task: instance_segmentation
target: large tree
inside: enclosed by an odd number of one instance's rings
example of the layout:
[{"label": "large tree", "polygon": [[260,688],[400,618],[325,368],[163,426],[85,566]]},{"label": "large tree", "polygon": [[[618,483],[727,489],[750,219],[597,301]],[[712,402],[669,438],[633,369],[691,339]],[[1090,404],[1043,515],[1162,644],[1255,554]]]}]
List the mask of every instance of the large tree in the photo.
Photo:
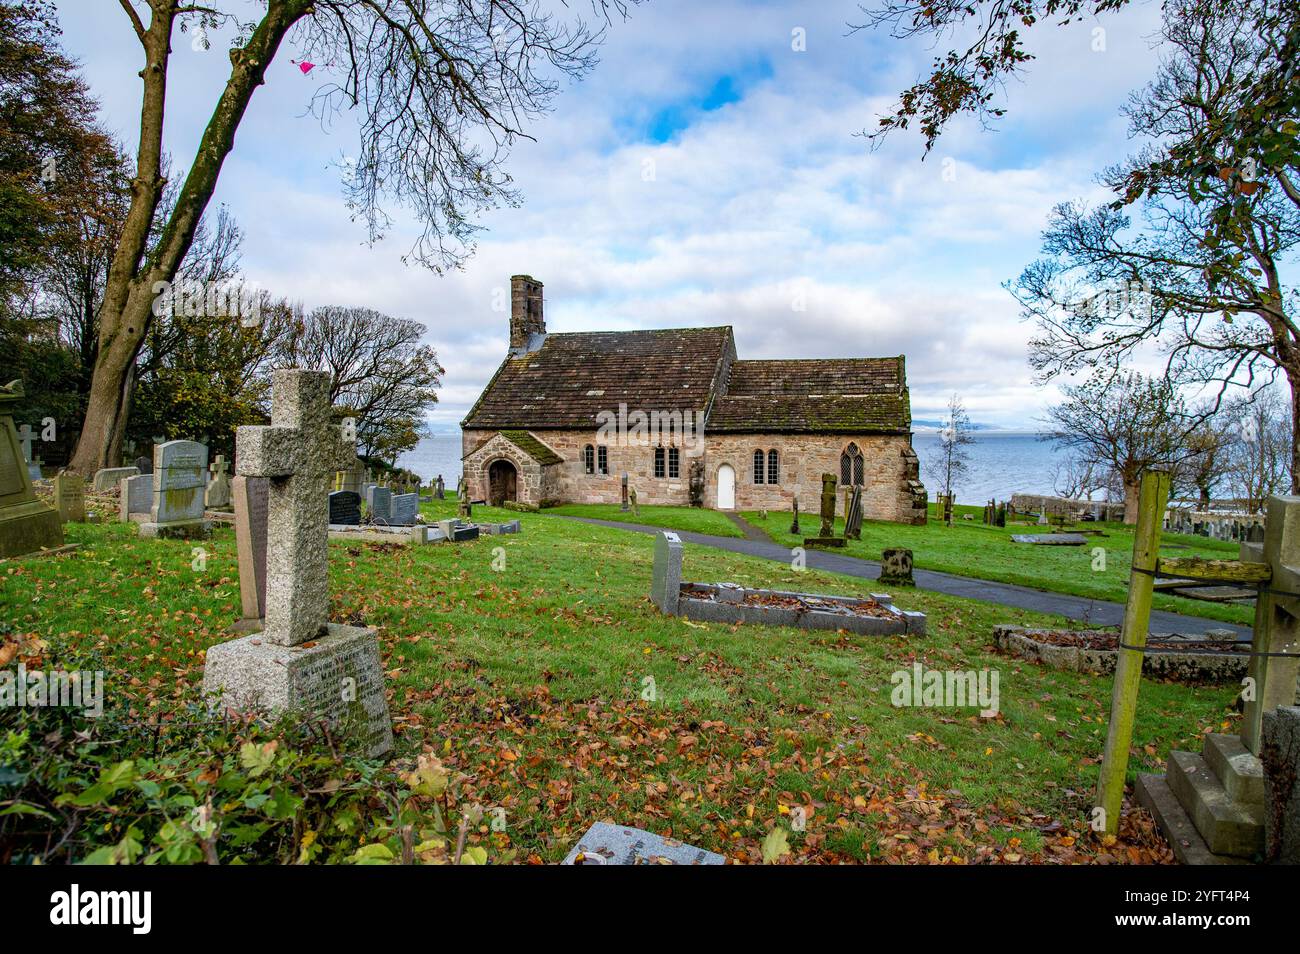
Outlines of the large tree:
[{"label": "large tree", "polygon": [[362,456],[377,456],[392,463],[401,452],[412,449],[424,434],[424,412],[435,402],[443,371],[433,349],[421,343],[426,327],[409,319],[399,319],[368,308],[325,306],[291,318],[273,361],[273,366],[310,368],[331,373],[330,400],[355,420],[358,448]]},{"label": "large tree", "polygon": [[[244,23],[224,3],[183,0],[118,0],[142,50],[140,125],[130,203],[113,256],[99,318],[99,342],[86,416],[71,468],[84,474],[119,461],[130,398],[131,369],[150,332],[156,283],[173,281],[186,256],[250,102],[286,40],[332,76],[311,104],[319,116],[350,107],[360,111],[361,148],[347,187],[349,203],[376,239],[389,224],[381,199],[387,198],[415,212],[425,227],[410,253],[414,260],[438,269],[454,265],[472,248],[473,216],[485,208],[518,200],[501,165],[529,118],[547,107],[558,87],[551,74],[578,76],[590,67],[599,34],[578,20],[568,23],[522,0],[268,0],[258,18]],[[151,245],[150,232],[167,184],[163,171],[163,133],[172,43],[177,30],[212,31],[229,26],[238,34],[229,51],[230,71],[157,242]],[[620,0],[592,0],[602,16]]]},{"label": "large tree", "polygon": [[1045,437],[1074,453],[1081,462],[1112,473],[1122,485],[1126,523],[1136,523],[1142,472],[1151,468],[1176,469],[1189,454],[1187,436],[1197,425],[1169,380],[1133,373],[1097,374],[1082,384],[1064,387],[1065,400],[1049,410],[1049,432]]},{"label": "large tree", "polygon": [[[1130,160],[1106,170],[1101,179],[1122,198],[1095,209],[1074,201],[1056,207],[1044,236],[1043,256],[1009,286],[1040,331],[1031,342],[1031,363],[1046,377],[1092,367],[1114,368],[1157,348],[1164,356],[1168,376],[1209,386],[1221,397],[1235,387],[1253,387],[1280,374],[1289,384],[1293,403],[1300,403],[1300,328],[1297,324],[1295,287],[1287,278],[1300,237],[1300,196],[1283,150],[1263,153],[1253,162],[1230,167],[1226,156],[1208,168],[1186,160],[1188,144],[1211,142],[1252,108],[1243,78],[1268,69],[1282,36],[1260,36],[1251,7],[1214,7],[1196,0],[1170,0],[1163,34],[1170,50],[1153,82],[1132,98],[1126,110],[1134,135],[1146,143]],[[1140,216],[1136,221],[1124,209],[1131,200]],[[1294,482],[1300,474],[1294,460],[1291,469]]]}]

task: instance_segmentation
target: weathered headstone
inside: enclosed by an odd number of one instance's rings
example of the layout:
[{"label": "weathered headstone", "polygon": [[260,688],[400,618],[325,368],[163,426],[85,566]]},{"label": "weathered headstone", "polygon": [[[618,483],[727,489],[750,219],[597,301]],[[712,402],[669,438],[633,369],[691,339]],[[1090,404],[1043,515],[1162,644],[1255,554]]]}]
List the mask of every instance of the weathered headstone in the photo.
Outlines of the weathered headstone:
[{"label": "weathered headstone", "polygon": [[373,757],[391,749],[392,733],[375,630],[329,623],[327,495],[330,477],[356,453],[331,420],[328,373],[294,369],[274,372],[271,425],[237,428],[237,473],[269,478],[266,619],[264,631],[209,648],[204,675],[204,692],[221,698],[221,704],[239,711],[301,709],[336,725],[356,717],[362,750]]},{"label": "weathered headstone", "polygon": [[12,415],[12,407],[25,396],[21,381],[16,380],[0,388],[0,559],[63,545],[64,539],[58,511],[35,498],[29,473],[24,463]]},{"label": "weathered headstone", "polygon": [[836,505],[836,479],[834,475],[829,473],[823,473],[822,480],[821,508],[820,513],[821,519],[820,536],[824,538],[833,536]]},{"label": "weathered headstone", "polygon": [[148,515],[152,504],[153,492],[153,474],[138,474],[122,478],[119,483],[119,517],[122,522],[128,522],[134,519],[133,515]]},{"label": "weathered headstone", "polygon": [[629,476],[625,471],[621,477],[621,512],[628,512],[629,508]]},{"label": "weathered headstone", "polygon": [[673,532],[663,531],[656,535],[653,566],[651,597],[653,603],[665,614],[676,615],[680,596],[682,577],[683,547],[679,536]]},{"label": "weathered headstone", "polygon": [[638,496],[635,487],[630,487],[628,491],[628,497],[632,511],[635,516],[639,517],[639,509]]},{"label": "weathered headstone", "polygon": [[207,461],[207,448],[199,442],[176,440],[154,445],[153,499],[148,522],[140,524],[140,536],[174,537],[185,538],[208,535],[212,524],[203,519]]},{"label": "weathered headstone", "polygon": [[436,478],[434,485],[434,495],[436,499],[441,500],[445,499],[445,481],[440,473]]},{"label": "weathered headstone", "polygon": [[390,523],[395,526],[409,526],[415,524],[419,509],[418,493],[406,493],[392,496]]},{"label": "weathered headstone", "polygon": [[792,522],[789,533],[796,535],[800,533],[799,514],[799,505],[797,495],[792,500]]},{"label": "weathered headstone", "polygon": [[726,865],[725,856],[638,829],[597,821],[581,838],[561,864],[568,865],[666,865]]},{"label": "weathered headstone", "polygon": [[468,485],[466,480],[463,475],[458,481],[457,496],[459,501],[458,508],[458,517],[465,520],[469,520],[472,516],[472,505],[469,499],[469,494]]},{"label": "weathered headstone", "polygon": [[153,473],[153,465],[152,458],[145,456],[140,456],[134,461],[134,465],[140,474],[148,475]]},{"label": "weathered headstone", "polygon": [[205,505],[207,509],[218,510],[224,510],[231,506],[231,479],[228,473],[228,463],[223,455],[218,455],[210,467],[212,478],[207,485],[205,495]]},{"label": "weathered headstone", "polygon": [[107,468],[98,470],[94,476],[92,484],[93,490],[100,493],[110,491],[119,485],[120,480],[129,477],[139,476],[142,472],[136,467]]},{"label": "weathered headstone", "polygon": [[845,519],[845,538],[857,540],[861,538],[862,510],[862,485],[854,485],[850,497]]},{"label": "weathered headstone", "polygon": [[885,585],[899,587],[911,587],[915,585],[913,570],[913,552],[906,548],[885,548],[882,552],[882,568],[879,582]]},{"label": "weathered headstone", "polygon": [[383,487],[374,487],[371,492],[368,502],[370,518],[372,522],[388,524],[392,522],[392,507],[393,493],[391,489]]},{"label": "weathered headstone", "polygon": [[359,525],[361,522],[360,495],[352,491],[334,491],[329,494],[328,507],[328,522],[332,525]]},{"label": "weathered headstone", "polygon": [[86,522],[85,500],[85,487],[83,478],[73,474],[59,474],[54,479],[54,495],[61,522]]},{"label": "weathered headstone", "polygon": [[242,618],[235,628],[245,632],[260,631],[264,625],[266,594],[267,536],[269,479],[264,477],[251,477],[236,475],[231,480],[241,597]]}]

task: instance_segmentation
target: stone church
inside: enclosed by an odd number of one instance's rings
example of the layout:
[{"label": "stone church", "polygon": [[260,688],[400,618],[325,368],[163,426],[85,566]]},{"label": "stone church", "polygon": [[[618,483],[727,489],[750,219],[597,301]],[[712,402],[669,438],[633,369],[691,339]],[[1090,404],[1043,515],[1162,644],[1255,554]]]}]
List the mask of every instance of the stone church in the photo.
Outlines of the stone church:
[{"label": "stone church", "polygon": [[911,446],[911,411],[903,357],[794,360],[738,360],[730,326],[611,332],[548,333],[543,316],[543,284],[524,274],[512,277],[509,353],[462,423],[463,468],[471,499],[496,503],[513,500],[528,504],[621,502],[624,473],[641,504],[696,505],[722,510],[788,510],[795,497],[810,526],[818,510],[822,473],[835,473],[842,487],[862,485],[865,518],[923,524],[927,493],[918,478],[918,459]]}]

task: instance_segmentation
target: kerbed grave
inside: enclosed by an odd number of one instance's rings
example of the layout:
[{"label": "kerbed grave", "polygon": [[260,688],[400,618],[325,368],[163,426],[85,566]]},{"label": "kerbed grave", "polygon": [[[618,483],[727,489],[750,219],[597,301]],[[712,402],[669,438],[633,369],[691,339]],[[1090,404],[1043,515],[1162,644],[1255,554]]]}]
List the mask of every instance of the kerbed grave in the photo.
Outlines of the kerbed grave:
[{"label": "kerbed grave", "polygon": [[927,620],[923,613],[901,610],[892,604],[887,594],[874,594],[867,599],[828,595],[746,588],[734,583],[698,583],[682,581],[682,543],[676,533],[662,532],[656,536],[651,599],[662,612],[707,622],[781,625],[812,629],[844,630],[865,635],[924,635]]}]

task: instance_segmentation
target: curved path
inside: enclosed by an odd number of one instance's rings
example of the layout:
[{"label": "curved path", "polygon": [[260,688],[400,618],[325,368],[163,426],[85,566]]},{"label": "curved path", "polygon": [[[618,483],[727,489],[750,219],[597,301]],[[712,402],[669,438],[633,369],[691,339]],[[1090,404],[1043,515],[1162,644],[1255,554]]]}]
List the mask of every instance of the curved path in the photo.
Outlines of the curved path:
[{"label": "curved path", "polygon": [[[915,569],[914,578],[918,589],[1021,609],[1086,621],[1101,626],[1120,625],[1123,616],[1124,604],[1040,590],[1018,585],[981,580],[938,571]],[[674,530],[683,541],[784,563],[790,561],[790,550],[775,543]],[[1152,632],[1203,635],[1213,630],[1234,632],[1242,639],[1250,639],[1251,627],[1165,611],[1153,610],[1151,614]],[[866,579],[878,579],[880,563],[811,548],[806,551],[806,565],[814,568]],[[561,518],[640,533],[655,534],[667,528],[584,517],[556,515]]]}]

